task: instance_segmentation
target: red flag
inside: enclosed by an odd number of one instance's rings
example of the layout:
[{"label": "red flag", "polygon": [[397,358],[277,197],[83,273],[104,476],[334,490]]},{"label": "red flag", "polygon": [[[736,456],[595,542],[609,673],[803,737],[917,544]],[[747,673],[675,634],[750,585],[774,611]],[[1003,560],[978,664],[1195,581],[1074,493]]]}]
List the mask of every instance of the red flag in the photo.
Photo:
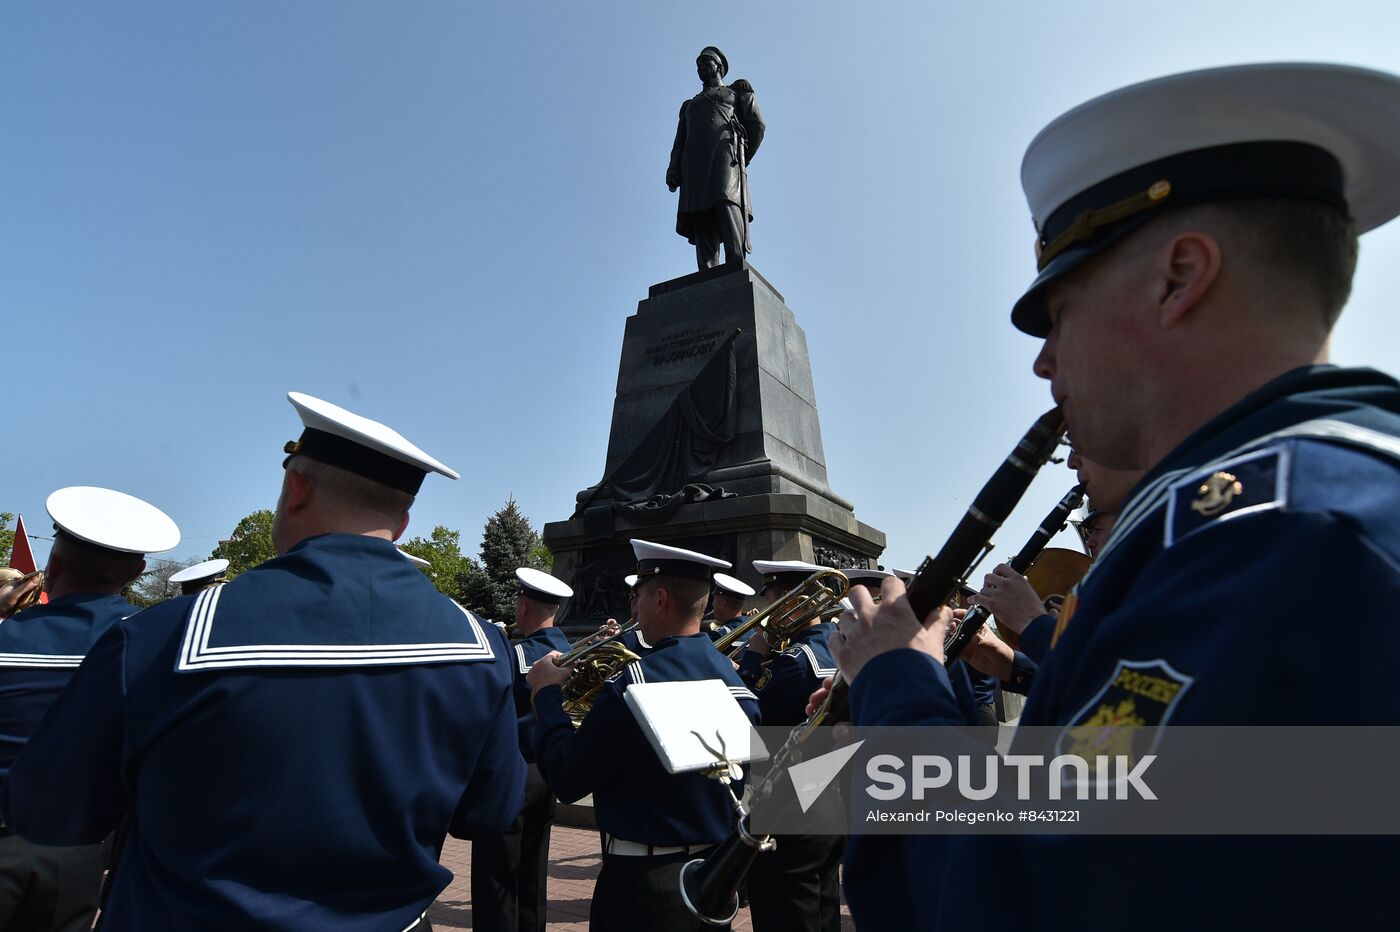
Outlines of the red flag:
[{"label": "red flag", "polygon": [[[22,515],[18,517],[14,540],[10,557],[9,566],[26,574],[33,573],[38,569],[28,536],[25,530]],[[41,603],[47,603],[47,593],[41,595]]]}]

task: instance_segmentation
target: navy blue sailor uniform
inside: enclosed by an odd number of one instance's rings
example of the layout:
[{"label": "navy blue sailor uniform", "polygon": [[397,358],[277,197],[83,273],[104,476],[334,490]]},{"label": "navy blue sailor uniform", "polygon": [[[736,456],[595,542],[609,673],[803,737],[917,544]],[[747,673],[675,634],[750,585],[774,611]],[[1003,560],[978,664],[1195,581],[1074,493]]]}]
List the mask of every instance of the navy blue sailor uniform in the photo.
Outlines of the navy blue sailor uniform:
[{"label": "navy blue sailor uniform", "polygon": [[[92,647],[116,623],[140,609],[116,595],[97,593],[69,594],[33,607],[0,622],[0,778],[3,778]],[[96,907],[104,866],[99,837],[88,844],[39,849],[15,837],[8,823],[0,828],[0,877],[0,926],[20,928],[33,924],[45,928],[65,928],[65,918],[86,927]],[[35,874],[48,878],[36,886]],[[33,910],[52,914],[41,919]]]},{"label": "navy blue sailor uniform", "polygon": [[4,775],[89,651],[112,625],[141,609],[118,596],[100,593],[80,593],[57,598],[0,622],[0,776]]},{"label": "navy blue sailor uniform", "polygon": [[522,808],[504,834],[473,839],[471,884],[473,928],[484,930],[543,929],[547,918],[547,892],[545,882],[548,866],[550,829],[556,814],[556,802],[534,759],[534,735],[537,724],[531,704],[530,691],[525,678],[533,664],[553,651],[568,652],[570,641],[561,630],[549,624],[518,640],[509,647],[514,668],[513,689],[519,746],[528,766]]},{"label": "navy blue sailor uniform", "polygon": [[717,618],[712,622],[712,626],[708,632],[712,640],[716,640],[730,632],[748,617],[742,614],[721,622]]},{"label": "navy blue sailor uniform", "polygon": [[[1393,725],[1400,720],[1400,696],[1389,686],[1400,659],[1400,630],[1389,624],[1400,601],[1400,383],[1373,370],[1317,366],[1292,371],[1259,389],[1196,431],[1144,477],[1125,505],[1109,541],[1065,607],[1054,649],[1042,660],[1021,724],[1063,728],[1105,723],[1125,714],[1146,725]],[[1162,929],[1189,925],[1293,927],[1336,921],[1338,889],[1347,890],[1345,911],[1370,918],[1389,908],[1388,875],[1400,852],[1394,837],[1242,837],[914,836],[852,839],[846,862],[847,895],[861,929],[968,928],[994,921],[1004,902],[993,877],[1019,877],[1018,919],[1033,927],[1079,926],[1098,915]],[[852,708],[857,724],[944,724],[958,719],[942,666],[916,651],[902,650],[875,657],[852,687]],[[1347,652],[1348,675],[1367,688],[1362,702],[1342,701],[1327,633],[1312,623],[1320,611],[1332,618],[1370,621],[1364,650]],[[1173,878],[1190,869],[1190,887],[1168,894]],[[903,685],[898,695],[882,686],[894,679]]]},{"label": "navy blue sailor uniform", "polygon": [[590,927],[597,930],[700,928],[699,921],[685,912],[678,889],[679,865],[731,835],[735,819],[729,794],[719,783],[698,773],[669,774],[626,705],[623,694],[634,683],[722,680],[753,723],[760,722],[758,702],[738,677],[728,659],[715,650],[707,634],[697,634],[660,640],[641,660],[631,663],[605,686],[576,732],[563,709],[560,686],[545,687],[534,695],[539,727],[536,737],[536,758],[547,782],[561,801],[572,802],[592,793],[597,824],[604,837],[604,856],[590,912]]},{"label": "navy blue sailor uniform", "polygon": [[163,603],[114,625],[97,643],[14,766],[0,799],[5,821],[39,843],[78,844],[101,839],[126,817],[127,838],[103,914],[104,930],[404,929],[414,925],[452,876],[437,860],[445,834],[467,837],[501,832],[520,807],[525,766],[518,749],[507,645],[493,628],[440,594],[387,540],[329,533],[309,539],[225,585]]},{"label": "navy blue sailor uniform", "polygon": [[835,631],[835,622],[824,622],[798,632],[784,651],[763,656],[747,650],[739,659],[741,676],[757,696],[765,725],[797,725],[806,719],[805,708],[808,699],[826,677],[834,675],[836,666],[828,645],[829,636]]},{"label": "navy blue sailor uniform", "polygon": [[1049,651],[1058,619],[1056,615],[1046,613],[1034,618],[1020,634],[1019,648],[1013,650],[1012,668],[1009,677],[1001,682],[1002,689],[1023,695],[1029,694],[1041,662]]},{"label": "navy blue sailor uniform", "polygon": [[[708,633],[712,641],[716,641],[732,632],[736,628],[747,620],[748,616],[740,615],[722,624],[718,624]],[[748,635],[735,641],[728,650],[729,655],[733,656],[740,655],[748,641]]]},{"label": "navy blue sailor uniform", "polygon": [[[747,887],[752,918],[756,932],[784,929],[839,932],[840,924],[840,903],[838,871],[845,842],[844,836],[796,834],[778,836],[776,850],[757,856],[749,873]],[[746,651],[739,662],[745,682],[751,682],[766,726],[795,726],[806,720],[805,704],[826,677],[834,676],[837,667],[827,643],[836,626],[832,621],[806,628],[794,635],[789,648],[764,658]],[[826,796],[825,805],[841,805],[833,795]]]},{"label": "navy blue sailor uniform", "polygon": [[639,626],[621,635],[618,642],[640,657],[644,657],[654,649],[654,645],[647,642]]}]

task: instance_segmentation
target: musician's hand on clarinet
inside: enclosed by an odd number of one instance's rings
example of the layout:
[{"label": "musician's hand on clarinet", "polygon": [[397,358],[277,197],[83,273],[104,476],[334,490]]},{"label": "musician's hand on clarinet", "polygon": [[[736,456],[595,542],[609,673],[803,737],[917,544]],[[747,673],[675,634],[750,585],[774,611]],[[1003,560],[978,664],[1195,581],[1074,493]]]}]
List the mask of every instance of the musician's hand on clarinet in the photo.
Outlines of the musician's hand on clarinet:
[{"label": "musician's hand on clarinet", "polygon": [[1012,648],[999,638],[988,627],[984,626],[979,629],[974,638],[964,649],[959,658],[964,660],[974,669],[982,673],[1004,680],[1011,679],[1014,655]]},{"label": "musician's hand on clarinet", "polygon": [[968,600],[971,605],[982,605],[991,611],[999,627],[1018,633],[1022,632],[1033,619],[1045,613],[1042,601],[1025,577],[1004,564],[998,564],[985,578],[982,590]]},{"label": "musician's hand on clarinet", "polygon": [[532,696],[540,690],[552,685],[562,685],[569,677],[571,673],[571,668],[558,666],[555,661],[562,654],[557,651],[553,651],[544,657],[536,661],[531,667],[526,676],[527,683],[531,690]]},{"label": "musician's hand on clarinet", "polygon": [[855,610],[843,613],[837,624],[837,633],[829,642],[838,666],[846,680],[852,684],[866,664],[876,656],[894,650],[909,648],[927,653],[940,663],[944,661],[943,642],[952,615],[948,608],[941,607],[922,620],[916,617],[905,596],[905,584],[895,576],[883,580],[881,602],[876,604],[864,587],[855,585],[847,595]]}]

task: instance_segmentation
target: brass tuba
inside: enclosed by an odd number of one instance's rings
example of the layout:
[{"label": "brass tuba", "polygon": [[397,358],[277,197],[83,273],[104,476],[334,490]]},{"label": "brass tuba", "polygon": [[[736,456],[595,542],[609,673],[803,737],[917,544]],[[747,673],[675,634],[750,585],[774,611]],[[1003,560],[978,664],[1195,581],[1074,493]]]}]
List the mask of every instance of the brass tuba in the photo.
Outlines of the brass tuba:
[{"label": "brass tuba", "polygon": [[830,615],[842,611],[839,604],[849,590],[849,581],[844,574],[836,570],[823,570],[814,573],[797,586],[770,605],[749,617],[729,632],[714,641],[715,648],[726,654],[734,643],[754,628],[762,626],[773,652],[778,653],[787,648],[794,635],[803,629],[814,617]]},{"label": "brass tuba", "polygon": [[619,642],[622,637],[638,627],[639,623],[635,617],[612,636],[597,641],[594,636],[584,637],[583,642],[555,660],[557,666],[574,668],[562,687],[563,709],[568,713],[576,728],[581,724],[605,684],[630,663],[641,659],[638,655]]}]

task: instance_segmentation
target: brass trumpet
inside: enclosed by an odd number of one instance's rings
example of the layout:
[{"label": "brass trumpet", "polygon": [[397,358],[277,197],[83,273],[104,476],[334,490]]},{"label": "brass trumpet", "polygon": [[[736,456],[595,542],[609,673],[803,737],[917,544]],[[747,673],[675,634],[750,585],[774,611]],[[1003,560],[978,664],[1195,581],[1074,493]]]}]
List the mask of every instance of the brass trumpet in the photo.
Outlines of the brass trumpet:
[{"label": "brass trumpet", "polygon": [[638,655],[619,642],[624,635],[638,627],[638,620],[633,618],[614,635],[596,641],[592,635],[565,654],[555,659],[556,666],[574,668],[562,688],[563,701],[562,706],[577,728],[581,724],[605,684],[628,664],[641,659]]},{"label": "brass trumpet", "polygon": [[39,604],[44,586],[44,574],[41,569],[29,574],[22,574],[17,570],[6,567],[0,569],[0,586],[8,588],[17,588],[32,580],[37,578],[38,584],[21,598],[16,604],[13,611],[17,613],[35,605]]},{"label": "brass trumpet", "polygon": [[726,654],[734,643],[754,628],[762,626],[774,652],[780,652],[788,647],[793,637],[818,615],[840,614],[840,601],[846,596],[850,583],[846,576],[837,570],[823,570],[813,574],[769,606],[752,615],[729,632],[714,641],[715,647]]}]

